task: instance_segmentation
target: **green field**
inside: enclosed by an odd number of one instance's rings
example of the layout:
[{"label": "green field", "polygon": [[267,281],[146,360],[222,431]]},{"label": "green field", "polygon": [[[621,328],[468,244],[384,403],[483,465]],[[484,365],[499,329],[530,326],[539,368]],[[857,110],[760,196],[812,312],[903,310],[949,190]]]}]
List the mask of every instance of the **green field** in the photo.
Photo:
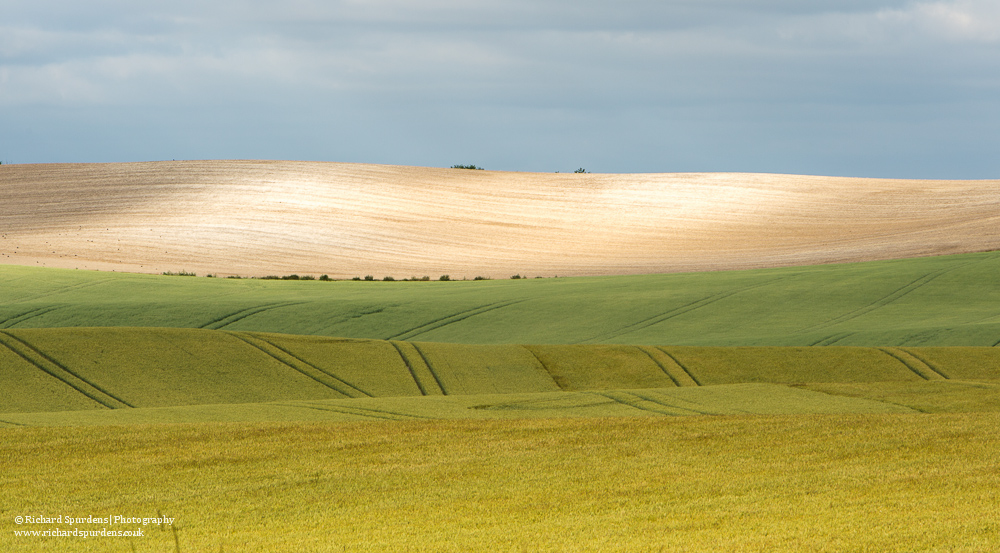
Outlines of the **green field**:
[{"label": "green field", "polygon": [[0,329],[97,326],[181,327],[407,341],[479,344],[564,344],[587,343],[656,345],[761,346],[857,345],[862,346],[995,346],[1000,337],[1000,252],[849,264],[728,272],[630,276],[441,282],[394,282],[237,280],[110,273],[0,266]]},{"label": "green field", "polygon": [[196,329],[122,328],[61,328],[0,331],[0,423],[9,425],[150,422],[196,421],[325,419],[334,420],[574,416],[820,413],[843,412],[898,412],[898,407],[921,409],[904,401],[879,398],[877,392],[890,383],[907,384],[941,394],[993,390],[1000,381],[1000,348],[962,347],[895,348],[841,347],[730,347],[598,345],[474,345],[350,339]]},{"label": "green field", "polygon": [[[1000,280],[1000,252],[841,265],[695,274],[445,282],[272,281],[157,276],[0,266],[0,486],[0,549],[4,551],[135,552],[200,551],[988,551],[1000,541],[1000,441]],[[18,536],[14,531],[55,530],[59,523],[14,524],[14,516],[159,516],[176,517],[174,525],[147,525],[141,538]],[[133,530],[135,525],[74,524],[80,530]]]}]

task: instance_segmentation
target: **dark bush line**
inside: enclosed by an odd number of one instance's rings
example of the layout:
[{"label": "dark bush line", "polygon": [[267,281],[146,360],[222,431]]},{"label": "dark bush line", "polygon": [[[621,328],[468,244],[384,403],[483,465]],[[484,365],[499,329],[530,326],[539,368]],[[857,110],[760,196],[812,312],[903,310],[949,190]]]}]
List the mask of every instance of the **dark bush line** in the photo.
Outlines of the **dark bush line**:
[{"label": "dark bush line", "polygon": [[[292,275],[280,276],[272,275],[261,277],[253,277],[263,280],[316,280],[316,278],[312,276],[304,275],[306,276],[300,276],[296,274],[290,274]],[[327,275],[322,275],[319,280],[330,280]]]},{"label": "dark bush line", "polygon": [[[305,275],[292,274],[282,276],[274,275],[270,275],[258,277],[246,277],[238,275],[230,275],[224,278],[229,279],[283,280],[304,281],[311,281],[315,280],[331,282],[337,280],[348,280],[346,279],[334,279],[325,274],[317,278],[309,275]],[[419,277],[414,276],[401,279],[399,281],[408,282],[426,282],[432,279],[428,276]],[[197,273],[182,271],[176,272],[166,271],[161,275],[170,276],[197,276]],[[367,275],[363,277],[356,276],[351,278],[352,281],[377,281],[373,275]],[[445,274],[440,276],[437,280],[442,281],[454,281],[449,275]],[[476,281],[487,280],[492,280],[492,277],[480,276],[476,276],[472,280]],[[398,280],[391,276],[386,276],[381,279],[384,282],[394,282]],[[510,277],[513,280],[528,279],[528,277],[517,274]],[[206,274],[206,278],[217,278],[218,274]],[[536,279],[545,278],[541,276],[535,276]],[[469,280],[463,277],[462,281]]]}]

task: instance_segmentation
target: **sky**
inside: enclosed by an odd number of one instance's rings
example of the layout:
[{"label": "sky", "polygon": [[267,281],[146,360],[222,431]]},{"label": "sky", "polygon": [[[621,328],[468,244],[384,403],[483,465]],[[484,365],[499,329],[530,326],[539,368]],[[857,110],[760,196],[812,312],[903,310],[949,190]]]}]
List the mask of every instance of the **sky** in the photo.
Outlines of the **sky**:
[{"label": "sky", "polygon": [[0,162],[11,163],[150,161],[169,159],[276,159],[355,162],[444,167],[462,163],[509,171],[568,172],[578,168],[609,173],[732,171],[899,178],[1000,179],[1000,3],[995,0],[896,1],[886,0],[513,0],[506,1],[306,0],[261,1],[201,0],[1,0],[0,19]]}]

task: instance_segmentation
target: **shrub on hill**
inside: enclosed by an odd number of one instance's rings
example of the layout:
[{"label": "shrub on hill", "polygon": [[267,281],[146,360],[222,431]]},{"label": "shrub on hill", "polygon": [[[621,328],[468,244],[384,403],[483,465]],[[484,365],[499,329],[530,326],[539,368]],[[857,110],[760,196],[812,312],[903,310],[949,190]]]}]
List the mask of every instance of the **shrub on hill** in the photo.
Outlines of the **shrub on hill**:
[{"label": "shrub on hill", "polygon": [[[280,276],[276,275],[269,275],[261,277],[252,277],[262,280],[316,280],[316,278],[308,275],[302,276],[295,274]],[[326,280],[330,280],[328,276],[325,274]],[[229,278],[242,278],[240,277],[226,277]],[[324,280],[322,277],[321,276],[320,280]]]},{"label": "shrub on hill", "polygon": [[454,165],[450,168],[459,169],[481,170],[484,170],[484,168],[479,167],[475,165]]}]

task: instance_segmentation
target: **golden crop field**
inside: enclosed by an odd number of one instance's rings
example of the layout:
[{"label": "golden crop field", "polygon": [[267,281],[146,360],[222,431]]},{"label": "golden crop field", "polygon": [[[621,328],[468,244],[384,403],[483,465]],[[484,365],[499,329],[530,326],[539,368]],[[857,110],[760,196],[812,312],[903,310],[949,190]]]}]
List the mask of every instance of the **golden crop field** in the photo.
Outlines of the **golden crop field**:
[{"label": "golden crop field", "polygon": [[[800,552],[881,551],[991,551],[1000,533],[997,412],[956,415],[822,415],[653,418],[607,418],[359,423],[253,423],[0,429],[1,482],[5,491],[0,542],[9,552],[200,551],[775,551]],[[14,537],[13,530],[54,529],[60,524],[13,525],[13,514],[32,515],[170,517],[172,524],[77,524],[80,529],[144,530],[141,537]]]}]

